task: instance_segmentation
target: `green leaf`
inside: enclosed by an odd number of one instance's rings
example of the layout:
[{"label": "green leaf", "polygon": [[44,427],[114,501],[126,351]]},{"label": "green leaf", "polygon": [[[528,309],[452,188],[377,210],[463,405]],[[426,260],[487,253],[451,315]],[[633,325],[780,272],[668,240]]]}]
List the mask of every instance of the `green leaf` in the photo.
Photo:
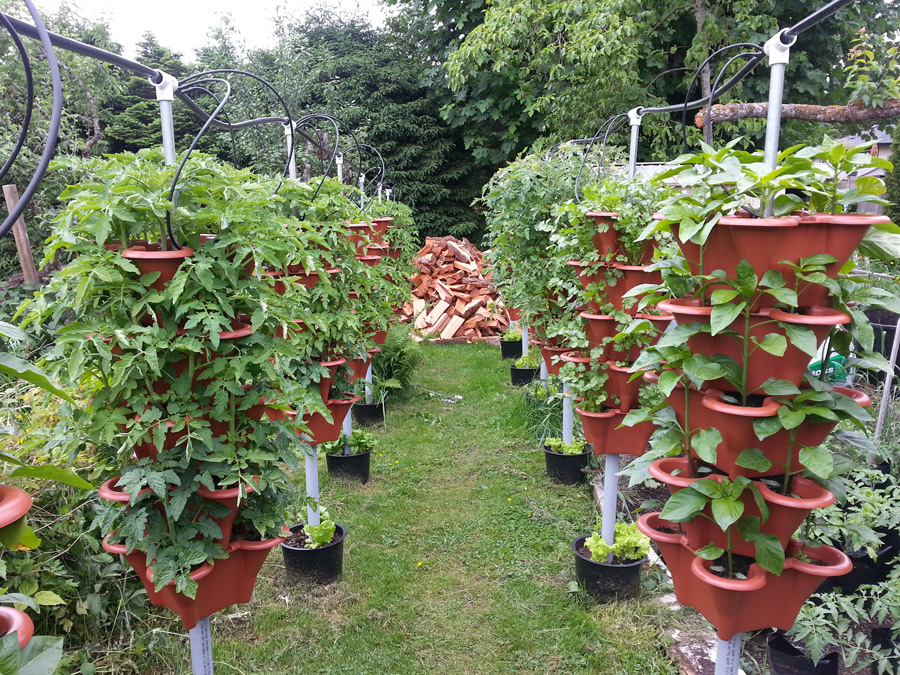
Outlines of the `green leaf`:
[{"label": "green leaf", "polygon": [[716,560],[723,556],[725,552],[723,549],[711,543],[695,551],[695,555],[707,560]]},{"label": "green leaf", "polygon": [[742,451],[735,461],[736,465],[761,473],[767,471],[772,467],[772,463],[765,455],[761,449],[757,448],[750,448]]},{"label": "green leaf", "polygon": [[658,385],[660,389],[665,396],[669,396],[674,389],[678,384],[680,380],[680,375],[676,372],[667,370],[662,372],[659,377]]},{"label": "green leaf", "polygon": [[10,477],[24,477],[45,479],[77,487],[81,489],[91,490],[95,487],[79,476],[71,469],[64,469],[53,466],[21,466],[10,473]]},{"label": "green leaf", "polygon": [[782,425],[785,429],[790,430],[795,428],[802,424],[806,417],[805,413],[800,410],[792,410],[787,406],[781,406],[778,410],[777,416]]},{"label": "green leaf", "polygon": [[19,675],[21,662],[17,637],[15,633],[11,633],[0,638],[0,675]]},{"label": "green leaf", "polygon": [[734,289],[714,289],[710,297],[710,300],[713,305],[721,304],[730,302],[739,295],[739,291]]},{"label": "green leaf", "polygon": [[717,448],[722,441],[722,437],[721,432],[717,429],[712,428],[701,430],[691,438],[691,447],[703,461],[710,463],[715,464],[717,457]]},{"label": "green leaf", "polygon": [[72,397],[64,390],[51,381],[43,371],[32,364],[8,353],[0,352],[0,371],[14,378],[22,379],[71,403],[76,403]]},{"label": "green leaf", "polygon": [[38,603],[38,604],[43,606],[66,605],[65,601],[58,595],[55,592],[43,590],[35,593],[34,598]]},{"label": "green leaf", "polygon": [[772,377],[765,381],[762,386],[763,391],[770,396],[788,396],[800,394],[800,390],[792,383],[786,380],[783,380]]},{"label": "green leaf", "polygon": [[714,306],[711,313],[710,324],[711,334],[716,335],[728,329],[746,307],[746,301],[736,304],[727,303]]},{"label": "green leaf", "polygon": [[746,258],[742,258],[736,269],[736,288],[744,299],[749,300],[756,291],[759,281],[757,276],[752,266]]},{"label": "green leaf", "polygon": [[661,513],[661,518],[674,522],[689,522],[700,513],[701,513],[708,502],[708,499],[697,491],[690,488],[685,488],[672,495],[667,501]]},{"label": "green leaf", "polygon": [[761,533],[755,538],[756,556],[756,562],[762,567],[776,576],[780,576],[784,566],[785,558],[784,550],[781,546],[776,536],[772,534]]},{"label": "green leaf", "polygon": [[714,520],[723,532],[728,530],[743,514],[745,506],[743,502],[738,499],[726,498],[721,498],[712,500],[711,508]]},{"label": "green leaf", "polygon": [[34,636],[22,650],[21,655],[21,669],[18,675],[54,675],[63,657],[63,639],[46,636]]},{"label": "green leaf", "polygon": [[787,347],[787,341],[784,336],[776,333],[768,333],[758,345],[762,349],[767,352],[776,356],[783,356]]},{"label": "green leaf", "polygon": [[817,353],[817,341],[814,333],[809,327],[788,323],[781,323],[782,326],[790,343],[811,357],[815,357]]},{"label": "green leaf", "polygon": [[801,447],[799,454],[799,460],[801,464],[818,477],[825,479],[830,477],[834,469],[834,460],[831,452],[823,447]]},{"label": "green leaf", "polygon": [[772,416],[768,417],[756,418],[753,422],[754,431],[758,439],[762,440],[773,435],[782,429],[781,423],[777,416]]}]

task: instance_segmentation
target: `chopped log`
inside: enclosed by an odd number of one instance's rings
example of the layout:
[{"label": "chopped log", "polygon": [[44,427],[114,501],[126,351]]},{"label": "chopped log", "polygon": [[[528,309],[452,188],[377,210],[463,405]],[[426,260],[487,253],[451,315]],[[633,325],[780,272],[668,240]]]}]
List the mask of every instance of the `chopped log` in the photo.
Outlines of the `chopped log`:
[{"label": "chopped log", "polygon": [[449,321],[447,325],[441,333],[440,335],[441,339],[448,339],[455,336],[460,327],[464,323],[464,319],[459,316],[454,316]]},{"label": "chopped log", "polygon": [[442,300],[430,311],[426,318],[426,322],[430,325],[434,325],[445,311],[449,308],[449,303]]}]

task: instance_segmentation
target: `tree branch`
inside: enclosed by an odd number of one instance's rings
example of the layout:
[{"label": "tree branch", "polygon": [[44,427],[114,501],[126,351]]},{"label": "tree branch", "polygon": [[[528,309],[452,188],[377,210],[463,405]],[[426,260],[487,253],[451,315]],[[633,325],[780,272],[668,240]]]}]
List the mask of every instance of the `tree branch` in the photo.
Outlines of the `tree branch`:
[{"label": "tree branch", "polygon": [[[900,99],[886,100],[883,107],[867,107],[858,102],[852,103],[846,106],[829,106],[798,104],[782,104],[782,118],[829,124],[851,123],[900,117]],[[733,104],[717,104],[712,107],[711,124],[744,119],[759,119],[767,117],[768,103],[735,103]],[[703,128],[705,121],[705,108],[695,115],[694,124],[699,128]]]}]

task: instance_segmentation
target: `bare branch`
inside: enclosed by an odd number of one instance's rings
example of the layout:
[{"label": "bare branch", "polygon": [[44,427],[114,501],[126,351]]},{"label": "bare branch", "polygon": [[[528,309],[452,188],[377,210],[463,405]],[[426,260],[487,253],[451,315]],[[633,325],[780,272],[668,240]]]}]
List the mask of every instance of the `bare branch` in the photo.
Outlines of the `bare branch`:
[{"label": "bare branch", "polygon": [[[829,106],[798,104],[783,104],[782,109],[782,118],[800,120],[826,124],[852,123],[900,117],[900,99],[892,99],[885,102],[884,107],[867,107],[858,102],[843,106]],[[762,119],[767,117],[768,103],[748,103],[718,104],[712,107],[711,124],[744,119]],[[697,128],[703,128],[705,123],[705,110],[700,110],[693,119]]]}]

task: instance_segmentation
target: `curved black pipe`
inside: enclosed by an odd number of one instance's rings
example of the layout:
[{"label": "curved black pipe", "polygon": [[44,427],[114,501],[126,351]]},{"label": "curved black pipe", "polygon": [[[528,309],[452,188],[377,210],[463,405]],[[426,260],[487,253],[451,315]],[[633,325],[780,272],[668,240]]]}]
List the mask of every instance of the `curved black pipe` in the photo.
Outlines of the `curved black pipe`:
[{"label": "curved black pipe", "polygon": [[30,202],[45,174],[54,153],[58,137],[62,112],[62,86],[58,64],[48,32],[38,11],[32,0],[24,0],[33,19],[46,55],[47,62],[51,77],[51,85],[53,97],[51,114],[46,142],[38,166],[20,198],[18,204],[9,213],[7,217],[0,226],[0,238],[5,236]]},{"label": "curved black pipe", "polygon": [[34,106],[34,84],[31,63],[26,50],[18,34],[5,14],[0,13],[0,20],[9,33],[16,47],[25,70],[26,84],[26,105],[22,123],[13,150],[0,170],[0,183],[3,180],[17,159],[26,140],[30,125]]}]

